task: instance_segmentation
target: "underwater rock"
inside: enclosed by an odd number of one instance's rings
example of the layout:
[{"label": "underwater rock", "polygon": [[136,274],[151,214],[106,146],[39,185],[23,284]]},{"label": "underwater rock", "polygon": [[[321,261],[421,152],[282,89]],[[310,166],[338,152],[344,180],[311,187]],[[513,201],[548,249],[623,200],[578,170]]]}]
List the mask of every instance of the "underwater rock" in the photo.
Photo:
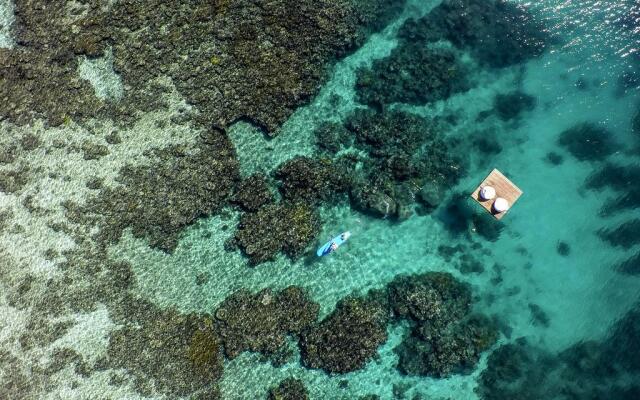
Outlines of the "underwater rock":
[{"label": "underwater rock", "polygon": [[276,178],[282,181],[279,188],[283,198],[288,201],[301,202],[315,204],[323,200],[328,200],[335,193],[342,190],[344,178],[341,171],[334,168],[330,160],[319,160],[307,157],[295,157],[279,166],[276,172]]},{"label": "underwater rock", "polygon": [[637,255],[631,257],[615,266],[614,269],[619,272],[630,275],[640,275],[640,253],[635,254]]},{"label": "underwater rock", "polygon": [[393,50],[387,58],[374,61],[370,69],[362,68],[357,71],[356,88],[359,102],[375,107],[380,108],[386,104],[401,103],[420,105],[439,100],[446,99],[453,94],[467,90],[466,70],[451,50],[440,48],[430,48],[420,44],[403,42]]},{"label": "underwater rock", "polygon": [[494,99],[494,109],[497,115],[501,120],[506,121],[512,120],[518,118],[523,113],[527,111],[532,111],[536,106],[537,102],[536,98],[521,91],[516,91],[506,94],[497,94]]},{"label": "underwater rock", "polygon": [[521,63],[527,59],[541,55],[550,39],[543,25],[534,20],[532,15],[525,8],[512,3],[500,0],[446,0],[425,16],[417,20],[409,19],[400,29],[398,36],[407,41],[417,41],[436,42],[443,39],[449,40],[456,47],[467,50],[482,64],[496,68],[505,67]]},{"label": "underwater rock", "polygon": [[396,215],[398,205],[392,197],[381,191],[374,185],[364,183],[361,185],[353,186],[350,193],[353,206],[360,211],[376,216],[381,217],[392,216]]},{"label": "underwater rock", "polygon": [[[432,193],[425,192],[423,203],[431,203],[431,209],[444,195],[441,189],[453,185],[462,174],[459,162],[451,156],[451,148],[441,137],[438,123],[407,112],[392,110],[381,112],[365,109],[358,109],[341,125],[333,123],[323,125],[315,134],[330,137],[328,147],[317,144],[330,157],[332,152],[350,145],[351,151],[335,156],[330,163],[320,160],[324,169],[329,168],[331,175],[324,184],[305,182],[306,177],[320,175],[310,160],[303,162],[304,158],[296,160],[296,169],[306,172],[294,180],[286,192],[297,193],[301,188],[307,194],[289,196],[309,199],[319,192],[321,198],[344,191],[348,191],[351,204],[354,208],[377,217],[405,219],[413,214],[416,200],[421,188],[431,187]],[[338,134],[342,139],[331,139]]]},{"label": "underwater rock", "polygon": [[344,373],[359,370],[376,355],[378,347],[387,340],[386,324],[388,320],[388,311],[380,302],[365,298],[348,298],[340,301],[333,312],[319,323],[304,331],[300,339],[301,354],[304,365],[310,368],[321,369],[328,373]]},{"label": "underwater rock", "polygon": [[86,160],[96,160],[100,158],[109,154],[109,150],[107,146],[99,144],[93,143],[87,141],[82,144],[81,149],[83,153],[83,158]]},{"label": "underwater rock", "polygon": [[618,149],[618,145],[614,142],[612,133],[606,129],[593,123],[585,122],[587,123],[580,123],[562,132],[559,137],[558,144],[566,148],[568,152],[580,161],[600,161],[612,154]]},{"label": "underwater rock", "polygon": [[308,392],[302,381],[298,379],[292,378],[288,378],[279,383],[277,387],[270,389],[269,393],[267,397],[268,400],[308,400],[309,398]]},{"label": "underwater rock", "polygon": [[444,327],[450,323],[462,319],[469,312],[471,301],[471,290],[469,285],[459,281],[450,274],[442,272],[428,272],[423,274],[398,277],[388,284],[389,301],[396,318],[407,318],[417,322],[424,322],[436,327]]},{"label": "underwater rock", "polygon": [[628,249],[635,245],[640,243],[640,219],[631,219],[612,229],[601,229],[598,231],[598,235],[612,246],[619,246]]},{"label": "underwater rock", "polygon": [[221,376],[223,368],[222,349],[220,342],[213,328],[213,320],[205,315],[188,314],[182,315],[173,310],[162,310],[140,304],[142,312],[138,312],[134,321],[111,333],[109,340],[107,364],[108,368],[124,368],[132,375],[138,392],[146,396],[151,396],[155,390],[170,397],[186,396],[192,393],[214,385]]},{"label": "underwater rock", "polygon": [[590,174],[586,180],[586,187],[590,189],[601,189],[607,187],[617,191],[623,191],[629,188],[635,182],[640,182],[640,165],[623,165],[607,162],[591,174]]},{"label": "underwater rock", "polygon": [[290,334],[297,335],[317,319],[319,309],[319,305],[311,300],[306,292],[299,287],[291,286],[279,292],[275,292],[270,289],[265,289],[255,294],[244,290],[238,291],[227,297],[215,312],[217,330],[224,345],[224,352],[229,359],[233,359],[244,351],[259,352],[267,356],[272,356],[285,345],[286,336]]},{"label": "underwater rock", "polygon": [[477,211],[473,208],[467,193],[458,192],[452,195],[444,205],[442,212],[438,215],[436,215],[443,223],[444,227],[450,232],[455,235],[465,234],[468,233]]},{"label": "underwater rock", "polygon": [[548,152],[545,158],[545,161],[552,165],[557,166],[562,164],[564,160],[562,156],[562,155],[552,151],[553,152]]},{"label": "underwater rock", "polygon": [[499,139],[485,131],[480,131],[473,139],[473,147],[478,151],[485,154],[485,155],[492,156],[501,152],[503,149]]},{"label": "underwater rock", "polygon": [[278,252],[282,251],[293,259],[300,257],[317,236],[320,230],[320,219],[317,211],[302,203],[292,204],[285,203],[264,206],[254,213],[247,213],[242,216],[232,239],[234,245],[238,246],[249,259],[250,265],[256,265],[274,259]]},{"label": "underwater rock", "polygon": [[482,263],[471,255],[471,253],[465,253],[459,256],[459,262],[454,266],[464,275],[472,273],[481,273],[485,271],[485,269]]},{"label": "underwater rock", "polygon": [[421,189],[419,193],[419,199],[422,203],[428,207],[432,208],[436,208],[442,201],[444,196],[443,189],[440,185],[436,184],[426,183]]},{"label": "underwater rock", "polygon": [[435,329],[428,323],[419,324],[407,338],[394,350],[399,356],[398,368],[403,374],[426,376],[445,377],[453,373],[469,373],[477,364],[481,353],[493,345],[498,337],[498,332],[491,320],[483,316],[472,316],[463,322],[450,325],[444,329]]},{"label": "underwater rock", "polygon": [[232,201],[246,211],[256,211],[265,204],[271,203],[276,199],[271,191],[267,178],[264,174],[254,174],[243,180],[236,186]]},{"label": "underwater rock", "polygon": [[180,146],[173,146],[153,151],[150,165],[126,166],[121,169],[117,178],[120,185],[113,188],[104,188],[84,206],[74,210],[67,210],[70,218],[83,222],[95,220],[101,228],[97,238],[104,243],[113,243],[119,239],[124,229],[131,228],[134,236],[146,238],[152,246],[171,253],[176,248],[181,230],[200,217],[210,215],[218,211],[226,204],[239,177],[239,166],[235,156],[233,146],[224,132],[213,129],[204,134],[196,149],[188,152]]}]

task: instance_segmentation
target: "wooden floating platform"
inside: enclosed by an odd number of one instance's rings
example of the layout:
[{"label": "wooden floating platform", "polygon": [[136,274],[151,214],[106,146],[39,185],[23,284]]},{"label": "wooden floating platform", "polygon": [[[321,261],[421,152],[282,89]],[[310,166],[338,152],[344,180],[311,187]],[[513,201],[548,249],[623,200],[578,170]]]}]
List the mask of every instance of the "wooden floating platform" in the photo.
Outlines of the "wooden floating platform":
[{"label": "wooden floating platform", "polygon": [[[494,168],[491,172],[473,192],[470,196],[486,210],[499,220],[510,210],[523,193],[522,191],[499,171]],[[493,204],[496,198],[500,197],[501,197],[507,200],[509,204],[509,210],[499,213],[493,209]],[[490,200],[485,200],[480,197],[480,189],[485,186],[490,186],[494,188],[496,192],[496,197]]]}]

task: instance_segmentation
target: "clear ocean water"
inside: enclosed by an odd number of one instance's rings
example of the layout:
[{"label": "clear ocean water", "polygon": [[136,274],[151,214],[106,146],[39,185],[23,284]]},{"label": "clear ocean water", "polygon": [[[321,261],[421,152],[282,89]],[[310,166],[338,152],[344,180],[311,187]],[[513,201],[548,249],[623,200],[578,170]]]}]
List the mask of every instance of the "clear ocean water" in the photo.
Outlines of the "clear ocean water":
[{"label": "clear ocean water", "polygon": [[[313,248],[340,232],[350,230],[353,236],[338,252],[322,259],[307,257],[294,261],[281,254],[277,259],[253,268],[239,251],[229,252],[224,246],[240,216],[237,210],[229,208],[217,215],[201,219],[186,229],[172,255],[149,247],[146,241],[128,233],[107,251],[113,259],[130,261],[136,281],[136,293],[163,308],[175,307],[182,312],[210,312],[234,291],[302,286],[320,306],[320,319],[332,311],[339,300],[349,295],[383,287],[399,275],[443,270],[472,285],[475,310],[498,318],[504,326],[497,343],[483,354],[478,365],[470,374],[454,374],[445,378],[405,376],[396,369],[398,357],[393,350],[407,333],[407,325],[389,325],[389,340],[378,349],[378,355],[361,370],[337,376],[301,366],[298,353],[280,368],[262,360],[259,354],[247,352],[225,363],[220,388],[223,399],[259,399],[286,377],[302,379],[312,399],[352,399],[375,393],[382,399],[477,399],[478,380],[494,349],[520,339],[553,355],[581,342],[606,340],[618,320],[637,306],[640,295],[640,274],[620,273],[614,266],[640,253],[640,231],[627,232],[629,246],[607,243],[600,232],[640,218],[639,208],[611,209],[623,191],[606,186],[595,189],[587,187],[587,179],[608,163],[640,167],[640,133],[632,127],[640,102],[640,17],[636,1],[552,0],[533,2],[509,0],[528,9],[536,20],[543,22],[554,41],[546,47],[542,55],[499,70],[476,67],[472,89],[426,105],[395,105],[400,109],[431,118],[456,118],[444,135],[453,142],[466,167],[465,176],[447,191],[441,206],[431,213],[415,213],[405,220],[368,216],[343,203],[321,206],[322,231]],[[227,131],[237,151],[243,177],[258,171],[273,172],[280,163],[298,155],[316,155],[314,131],[325,121],[341,122],[357,108],[356,71],[388,56],[398,44],[397,32],[406,19],[423,17],[441,2],[429,0],[408,0],[401,15],[332,68],[329,78],[309,104],[299,108],[283,125],[276,137],[268,138],[248,122],[238,121]],[[483,218],[478,227],[448,209],[458,193],[470,193],[492,168],[499,168],[525,193],[501,222]],[[579,160],[558,142],[562,132],[585,121],[604,128],[618,146],[604,160]],[[535,98],[535,106],[508,122],[493,115],[480,120],[477,115],[493,108],[495,95],[519,90]],[[446,258],[440,247],[463,245],[465,254],[482,265],[484,272],[462,273],[458,257]],[[469,140],[476,134],[495,139],[503,150],[490,155],[477,151]],[[482,210],[466,198],[463,202],[473,214],[482,215]],[[193,284],[205,273],[211,277],[204,284]],[[70,391],[59,398],[85,398]],[[627,188],[638,188],[640,181],[627,180]],[[497,236],[482,234],[487,225]]]}]

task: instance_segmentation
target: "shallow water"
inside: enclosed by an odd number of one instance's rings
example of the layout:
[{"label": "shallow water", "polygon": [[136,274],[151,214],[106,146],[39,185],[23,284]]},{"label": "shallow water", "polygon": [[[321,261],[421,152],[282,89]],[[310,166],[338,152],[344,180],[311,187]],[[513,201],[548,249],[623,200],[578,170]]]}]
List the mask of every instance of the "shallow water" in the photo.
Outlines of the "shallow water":
[{"label": "shallow water", "polygon": [[[544,22],[554,40],[542,55],[515,66],[495,70],[474,66],[474,88],[424,106],[396,105],[400,108],[431,118],[454,116],[456,120],[444,134],[455,142],[466,169],[464,177],[449,190],[441,208],[423,215],[415,213],[408,219],[376,218],[354,210],[346,202],[321,206],[322,231],[314,247],[339,232],[350,230],[353,236],[339,251],[326,258],[304,257],[296,262],[283,255],[252,269],[239,251],[225,251],[224,242],[232,235],[240,214],[232,207],[187,227],[173,255],[149,247],[147,242],[128,233],[108,250],[113,259],[130,261],[136,281],[135,293],[163,308],[175,307],[182,312],[211,312],[230,294],[240,289],[283,288],[292,285],[303,286],[320,306],[320,318],[330,313],[340,299],[386,285],[398,275],[444,270],[473,285],[476,311],[495,316],[506,326],[494,348],[521,338],[552,354],[582,341],[606,339],[614,323],[637,304],[640,275],[620,274],[613,266],[639,252],[638,240],[629,248],[607,244],[597,232],[639,217],[638,208],[629,208],[606,218],[599,214],[618,194],[611,189],[589,190],[584,181],[605,162],[579,161],[557,142],[562,131],[585,121],[606,128],[619,147],[604,160],[638,166],[640,158],[640,136],[631,128],[640,100],[637,81],[623,87],[619,81],[623,73],[638,78],[640,39],[635,2],[564,1],[546,0],[526,5],[535,18]],[[485,352],[473,372],[442,378],[404,376],[396,369],[397,357],[393,350],[408,331],[407,325],[389,325],[389,338],[363,370],[336,376],[301,366],[297,349],[294,358],[278,369],[249,351],[226,363],[220,387],[224,399],[262,399],[270,388],[291,375],[304,381],[312,399],[356,398],[373,393],[383,398],[479,399],[474,389],[492,351]],[[277,137],[268,140],[259,129],[242,120],[227,130],[238,152],[242,176],[258,171],[271,172],[281,163],[297,155],[316,154],[314,131],[324,121],[341,122],[358,106],[355,89],[356,69],[388,56],[398,44],[396,34],[405,19],[425,15],[440,2],[411,0],[401,15],[352,54],[338,62],[318,95],[307,105],[298,109],[283,125]],[[489,240],[469,223],[456,233],[456,217],[445,209],[455,193],[470,193],[493,167],[502,170],[525,193],[501,223],[483,218],[482,224],[498,224],[502,228],[496,240]],[[537,106],[511,121],[503,121],[493,115],[479,122],[478,114],[493,107],[495,94],[519,90],[534,97]],[[482,273],[462,274],[455,261],[445,260],[438,247],[464,245],[466,253],[485,267]],[[503,150],[490,156],[478,151],[469,139],[480,132],[497,139]],[[536,304],[548,319],[547,324],[536,321],[530,308]],[[549,161],[550,152],[559,155],[563,161],[557,165]],[[568,254],[560,254],[558,247],[561,242],[568,244]],[[211,276],[204,284],[194,284],[203,274]],[[467,201],[473,212],[481,216],[480,208]],[[71,390],[66,398],[83,398]],[[90,319],[83,326],[92,329]]]},{"label": "shallow water", "polygon": [[[624,250],[604,244],[595,231],[638,215],[636,210],[624,211],[610,219],[597,216],[612,193],[585,190],[584,181],[599,164],[577,161],[556,144],[559,133],[579,122],[591,121],[607,128],[624,147],[610,158],[637,164],[637,154],[626,152],[639,144],[630,126],[638,99],[637,87],[622,89],[616,84],[621,72],[637,70],[633,52],[638,42],[637,32],[622,29],[615,24],[630,8],[621,4],[603,7],[601,2],[578,3],[547,1],[532,6],[534,15],[545,22],[558,41],[541,57],[501,71],[482,72],[478,88],[426,107],[409,107],[410,111],[429,116],[455,114],[460,122],[448,135],[458,137],[470,134],[481,126],[500,141],[504,151],[486,160],[469,150],[470,164],[468,174],[452,191],[470,192],[492,166],[503,170],[525,193],[505,219],[500,237],[492,243],[471,230],[468,235],[452,236],[436,213],[399,222],[368,217],[341,205],[323,209],[323,238],[348,229],[354,234],[344,249],[324,260],[292,262],[284,257],[254,269],[245,268],[241,257],[219,251],[225,232],[204,240],[199,237],[203,231],[218,232],[222,220],[216,216],[193,227],[171,258],[146,249],[143,243],[132,241],[120,247],[121,254],[132,261],[145,292],[162,305],[176,305],[182,309],[204,311],[221,302],[232,291],[241,287],[257,290],[267,287],[304,286],[321,305],[322,314],[328,313],[337,301],[349,294],[383,286],[398,274],[448,270],[472,284],[480,300],[477,307],[485,313],[499,315],[511,328],[510,339],[524,337],[544,348],[555,352],[582,340],[603,338],[614,322],[637,302],[639,278],[616,273],[611,266],[638,248]],[[308,371],[295,361],[276,369],[248,352],[226,365],[222,388],[226,399],[255,398],[285,377],[294,376],[304,380],[313,398],[351,398],[373,392],[389,399],[401,388],[406,388],[405,399],[417,393],[430,398],[474,398],[475,380],[483,364],[473,374],[442,379],[404,377],[395,370],[396,357],[392,350],[405,332],[399,327],[391,330],[389,340],[379,351],[380,357],[361,371],[334,378],[317,371]],[[396,23],[372,38],[357,53],[338,63],[329,82],[312,104],[297,111],[275,139],[268,141],[239,124],[230,131],[246,174],[262,168],[270,170],[291,156],[313,152],[312,131],[319,121],[340,119],[354,106],[354,68],[386,55],[393,46]],[[476,113],[491,107],[495,93],[519,89],[537,98],[537,107],[513,124],[494,121],[476,122]],[[487,268],[483,274],[462,275],[436,252],[439,245],[468,244],[472,240],[483,244],[473,255]],[[550,319],[548,327],[534,325],[528,304],[532,303],[538,305]],[[211,271],[215,278],[197,290],[190,284],[198,272]],[[415,2],[404,15],[424,13],[432,5]],[[503,266],[501,284],[491,284],[493,263]],[[557,167],[546,160],[548,152],[558,152],[565,161]],[[564,257],[555,250],[560,241],[568,243],[571,253]],[[336,94],[339,98],[338,107],[327,104]],[[345,378],[349,383],[345,389],[337,385]]]}]

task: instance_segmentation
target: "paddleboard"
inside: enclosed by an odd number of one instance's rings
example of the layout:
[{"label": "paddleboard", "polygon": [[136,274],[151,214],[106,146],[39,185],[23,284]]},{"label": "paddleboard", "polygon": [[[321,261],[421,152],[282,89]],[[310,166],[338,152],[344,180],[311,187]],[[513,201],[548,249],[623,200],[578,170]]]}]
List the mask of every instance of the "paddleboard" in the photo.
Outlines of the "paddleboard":
[{"label": "paddleboard", "polygon": [[[317,256],[321,257],[327,255],[331,253],[336,249],[347,241],[351,235],[349,231],[346,231],[330,240],[330,241],[326,243],[317,250]],[[332,244],[335,244],[335,249],[332,249]]]}]

